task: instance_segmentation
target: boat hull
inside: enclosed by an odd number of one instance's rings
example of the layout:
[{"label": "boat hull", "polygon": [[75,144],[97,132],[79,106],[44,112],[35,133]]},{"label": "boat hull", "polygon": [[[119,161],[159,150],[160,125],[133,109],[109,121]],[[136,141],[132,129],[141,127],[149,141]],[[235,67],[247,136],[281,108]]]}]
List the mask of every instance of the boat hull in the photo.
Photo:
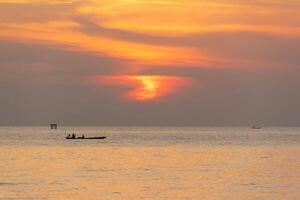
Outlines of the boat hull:
[{"label": "boat hull", "polygon": [[99,139],[106,139],[106,137],[89,137],[81,138],[83,137],[74,138],[70,138],[66,137],[66,139],[71,140],[86,140]]}]

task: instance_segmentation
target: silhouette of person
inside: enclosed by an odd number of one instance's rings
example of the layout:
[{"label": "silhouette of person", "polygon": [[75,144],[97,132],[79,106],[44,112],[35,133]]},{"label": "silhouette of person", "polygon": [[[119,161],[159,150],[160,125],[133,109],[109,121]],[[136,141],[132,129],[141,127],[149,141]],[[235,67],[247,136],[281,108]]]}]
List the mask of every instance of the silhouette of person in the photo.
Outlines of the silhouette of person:
[{"label": "silhouette of person", "polygon": [[84,140],[85,137],[83,133],[82,137]]}]

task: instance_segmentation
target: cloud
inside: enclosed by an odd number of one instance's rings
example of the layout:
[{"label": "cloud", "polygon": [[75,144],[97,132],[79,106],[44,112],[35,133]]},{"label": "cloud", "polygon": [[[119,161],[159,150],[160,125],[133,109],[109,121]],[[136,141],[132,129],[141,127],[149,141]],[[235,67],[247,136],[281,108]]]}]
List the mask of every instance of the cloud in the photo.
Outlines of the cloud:
[{"label": "cloud", "polygon": [[[87,18],[77,18],[76,20],[80,25],[78,30],[90,35],[96,35],[118,40],[122,40],[153,45],[160,45],[171,46],[179,48],[190,48],[197,49],[205,55],[211,55],[211,63],[209,67],[224,68],[277,67],[281,65],[290,66],[296,66],[298,62],[299,42],[300,41],[298,37],[288,37],[266,33],[262,33],[249,31],[221,31],[181,36],[167,36],[149,35],[146,33],[142,33],[102,27],[94,23]],[[199,67],[207,67],[199,63]],[[175,67],[180,67],[180,65],[172,64]],[[183,66],[187,68],[191,66]]]},{"label": "cloud", "polygon": [[56,46],[41,45],[1,41],[0,50],[0,76],[2,80],[11,84],[15,81],[15,84],[22,84],[28,82],[35,82],[39,85],[44,84],[52,85],[50,84],[73,84],[78,85],[87,84],[86,79],[96,74],[99,75],[108,75],[122,72],[123,70],[127,71],[124,62],[115,58],[98,56],[63,50]]},{"label": "cloud", "polygon": [[[268,59],[261,58],[260,49],[268,54],[272,50],[264,40],[271,41],[293,41],[298,39],[299,32],[295,22],[291,21],[291,15],[284,15],[285,21],[290,23],[282,27],[283,21],[263,19],[260,12],[263,8],[269,12],[272,19],[282,16],[278,11],[288,11],[293,8],[285,6],[281,7],[276,3],[270,1],[248,2],[237,3],[232,1],[222,1],[204,2],[192,1],[188,4],[177,1],[115,1],[111,2],[103,1],[74,1],[67,3],[65,1],[53,3],[48,2],[41,4],[34,1],[20,4],[24,6],[43,6],[50,10],[49,14],[38,7],[33,7],[31,16],[45,17],[46,22],[29,21],[20,23],[1,22],[0,37],[36,43],[44,43],[61,46],[66,49],[102,56],[114,57],[118,59],[127,60],[127,65],[133,67],[134,71],[138,68],[150,67],[179,67],[216,68],[233,67],[238,68],[267,65],[271,65]],[[142,20],[134,23],[134,27],[123,28],[123,25],[136,19]],[[51,9],[55,10],[53,16],[61,16],[57,19],[48,19]],[[205,17],[219,19],[215,22],[207,21]],[[172,30],[166,30],[165,27],[176,28],[175,36]],[[220,13],[226,17],[213,16],[216,12]],[[147,29],[149,25],[155,25],[153,31]],[[198,9],[202,10],[209,8],[206,12],[199,14]],[[179,17],[186,13],[190,13],[184,18]],[[252,22],[243,19],[246,15]],[[56,10],[63,15],[55,14]],[[9,20],[15,18],[8,15]],[[171,12],[164,12],[167,8]],[[17,13],[17,9],[10,13]],[[184,23],[183,28],[179,23]],[[19,6],[11,6],[15,9]],[[287,3],[294,5],[291,1]],[[244,11],[250,9],[249,13]],[[293,19],[298,17],[293,15]],[[254,23],[255,19],[259,23]],[[249,44],[251,47],[245,48]],[[182,27],[184,32],[180,31]],[[238,20],[233,22],[232,19]],[[218,21],[220,19],[225,21]]]},{"label": "cloud", "polygon": [[62,1],[35,1],[29,0],[31,1],[6,1],[0,2],[0,14],[1,12],[0,19],[1,23],[18,23],[41,22],[46,22],[51,21],[66,20],[72,18],[74,12],[76,8],[80,5],[78,2]]},{"label": "cloud", "polygon": [[160,1],[92,1],[79,7],[78,10],[79,15],[86,15],[93,21],[98,23],[101,27],[151,34],[151,35],[178,36],[199,33],[222,31],[248,31],[268,33],[283,35],[299,35],[299,14],[295,8],[299,8],[299,4],[292,1],[286,1],[282,3],[271,1],[245,1],[241,2],[224,0],[204,1],[196,1],[190,0],[188,3],[177,0],[170,1],[162,0]]},{"label": "cloud", "polygon": [[70,49],[74,51],[79,51],[99,55],[114,57],[121,59],[126,59],[131,66],[146,66],[150,65],[167,66],[171,67],[173,64],[185,66],[208,66],[216,60],[218,62],[223,60],[215,57],[203,54],[200,50],[186,47],[176,47],[168,45],[153,45],[108,38],[100,35],[96,36],[87,35],[80,32],[76,31],[77,24],[73,22],[63,21],[61,22],[35,23],[18,25],[2,24],[2,30],[0,30],[0,37],[20,40],[29,42],[44,43],[65,46],[66,49]]}]

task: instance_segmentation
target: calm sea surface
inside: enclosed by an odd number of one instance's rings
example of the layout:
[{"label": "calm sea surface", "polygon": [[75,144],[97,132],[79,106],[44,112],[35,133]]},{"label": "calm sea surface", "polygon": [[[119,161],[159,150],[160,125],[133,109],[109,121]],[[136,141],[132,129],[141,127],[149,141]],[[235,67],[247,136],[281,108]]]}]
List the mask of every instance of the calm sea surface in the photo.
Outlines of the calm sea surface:
[{"label": "calm sea surface", "polygon": [[[125,200],[153,200],[157,199],[186,200],[300,200],[300,128],[265,128],[257,130],[246,128],[166,128],[154,127],[150,128],[134,127],[115,128],[97,127],[64,127],[57,130],[51,130],[47,127],[0,127],[0,200],[37,200],[41,199],[62,200],[66,199],[75,200],[112,200],[116,199]],[[66,140],[65,135],[73,132],[90,136],[107,136],[107,140]]]}]

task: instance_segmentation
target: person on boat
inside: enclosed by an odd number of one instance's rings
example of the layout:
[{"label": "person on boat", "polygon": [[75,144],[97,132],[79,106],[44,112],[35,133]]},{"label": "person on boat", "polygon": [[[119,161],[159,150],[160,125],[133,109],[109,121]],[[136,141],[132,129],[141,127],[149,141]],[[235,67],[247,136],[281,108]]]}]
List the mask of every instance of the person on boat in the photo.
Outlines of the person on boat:
[{"label": "person on boat", "polygon": [[68,134],[67,138],[70,138],[71,136],[72,135]]},{"label": "person on boat", "polygon": [[73,140],[74,138],[75,140],[76,136],[73,132],[72,137]]},{"label": "person on boat", "polygon": [[83,133],[82,138],[83,140],[85,137]]}]

